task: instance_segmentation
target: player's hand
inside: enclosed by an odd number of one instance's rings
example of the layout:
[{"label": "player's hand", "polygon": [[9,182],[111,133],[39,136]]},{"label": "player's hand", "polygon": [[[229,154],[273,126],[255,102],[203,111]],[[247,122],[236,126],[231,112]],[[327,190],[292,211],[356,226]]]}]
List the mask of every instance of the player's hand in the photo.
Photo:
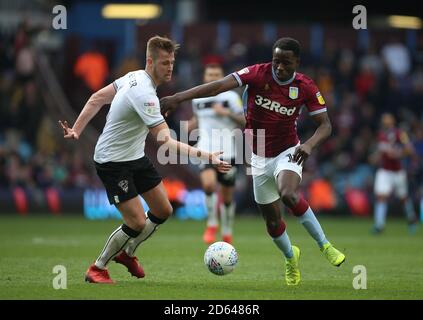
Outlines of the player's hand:
[{"label": "player's hand", "polygon": [[79,139],[79,136],[77,132],[73,129],[69,127],[67,122],[66,120],[62,122],[63,121],[59,120],[59,123],[64,131],[64,138],[67,139],[75,139],[75,140]]},{"label": "player's hand", "polygon": [[218,151],[211,154],[210,157],[211,162],[216,168],[219,172],[224,173],[228,172],[231,168],[232,167],[231,164],[224,161],[220,159],[220,155],[224,153],[222,151]]},{"label": "player's hand", "polygon": [[214,103],[213,105],[213,109],[216,114],[216,115],[223,116],[228,116],[230,114],[230,110],[229,109],[224,107],[222,103]]},{"label": "player's hand", "polygon": [[293,161],[297,163],[299,164],[297,165],[303,165],[304,163],[310,155],[312,151],[312,149],[309,145],[305,144],[301,144],[301,145],[297,147],[293,155]]},{"label": "player's hand", "polygon": [[171,95],[173,96],[167,96],[160,99],[160,103],[161,113],[166,117],[172,112],[176,109],[179,103],[177,100],[175,95]]}]

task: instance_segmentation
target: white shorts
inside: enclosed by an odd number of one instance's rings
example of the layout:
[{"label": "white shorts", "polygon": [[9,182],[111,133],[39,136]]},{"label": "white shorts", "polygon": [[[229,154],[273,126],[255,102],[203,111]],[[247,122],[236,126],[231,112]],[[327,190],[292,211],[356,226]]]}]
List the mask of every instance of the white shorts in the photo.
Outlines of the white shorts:
[{"label": "white shorts", "polygon": [[408,194],[408,189],[406,172],[404,170],[396,171],[391,171],[384,169],[378,169],[375,178],[374,191],[376,195],[388,196],[394,191],[396,196],[400,198],[405,198]]},{"label": "white shorts", "polygon": [[296,163],[292,162],[289,162],[290,156],[287,155],[289,154],[293,155],[298,145],[290,148],[281,153],[275,157],[267,157],[267,158],[258,156],[252,153],[251,163],[251,167],[253,179],[253,185],[255,201],[259,204],[269,204],[279,199],[280,197],[277,185],[277,175],[283,170],[295,171],[302,179],[302,167]]}]

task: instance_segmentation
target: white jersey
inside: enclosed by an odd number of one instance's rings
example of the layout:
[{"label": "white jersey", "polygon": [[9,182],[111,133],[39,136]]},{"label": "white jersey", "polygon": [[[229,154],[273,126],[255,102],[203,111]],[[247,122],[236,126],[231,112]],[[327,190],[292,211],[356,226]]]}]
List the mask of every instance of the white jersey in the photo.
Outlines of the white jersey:
[{"label": "white jersey", "polygon": [[243,112],[242,102],[238,94],[234,91],[227,91],[212,97],[193,99],[192,101],[193,113],[197,117],[199,133],[199,140],[197,146],[200,150],[204,150],[210,152],[223,151],[222,157],[227,160],[236,157],[236,148],[234,131],[238,126],[233,120],[228,117],[224,117],[217,115],[213,109],[213,105],[216,103],[221,103],[225,108],[229,108],[233,114],[242,114]]},{"label": "white jersey", "polygon": [[129,161],[138,159],[144,156],[145,141],[150,128],[159,125],[165,121],[160,112],[160,106],[154,83],[150,76],[143,70],[139,70],[129,73],[113,82],[114,86],[116,90],[116,94],[111,104],[104,129],[97,142],[94,154],[94,160],[99,163]]}]

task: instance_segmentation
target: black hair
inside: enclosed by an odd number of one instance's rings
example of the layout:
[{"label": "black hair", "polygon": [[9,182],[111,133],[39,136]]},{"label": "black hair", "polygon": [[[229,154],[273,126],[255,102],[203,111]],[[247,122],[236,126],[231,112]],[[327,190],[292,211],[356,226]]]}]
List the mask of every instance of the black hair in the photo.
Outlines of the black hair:
[{"label": "black hair", "polygon": [[293,51],[294,55],[297,59],[300,55],[300,44],[298,40],[288,37],[278,39],[274,44],[273,47],[273,51],[277,48],[278,48],[282,50],[288,50]]}]

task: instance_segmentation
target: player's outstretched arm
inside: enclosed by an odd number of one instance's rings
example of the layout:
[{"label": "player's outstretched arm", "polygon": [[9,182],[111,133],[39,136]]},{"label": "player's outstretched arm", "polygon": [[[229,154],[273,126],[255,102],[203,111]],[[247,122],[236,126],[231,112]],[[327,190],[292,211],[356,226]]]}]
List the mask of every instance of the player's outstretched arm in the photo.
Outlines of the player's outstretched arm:
[{"label": "player's outstretched arm", "polygon": [[155,138],[158,143],[167,145],[167,146],[170,151],[179,153],[185,155],[185,156],[196,157],[209,162],[216,166],[217,170],[224,173],[230,170],[231,166],[228,162],[222,161],[219,156],[224,152],[219,152],[209,153],[176,140],[171,137],[170,131],[168,126],[166,122],[162,122],[162,123],[156,126],[149,129],[150,132]]},{"label": "player's outstretched arm", "polygon": [[293,156],[293,160],[300,165],[304,164],[307,159],[311,153],[313,149],[329,137],[332,131],[331,123],[327,112],[324,112],[317,114],[312,117],[315,122],[316,122],[318,126],[313,136],[304,143],[298,146]]},{"label": "player's outstretched arm", "polygon": [[106,86],[93,94],[86,103],[78,117],[72,128],[69,128],[67,121],[63,121],[59,120],[59,123],[64,131],[64,138],[71,139],[78,139],[84,129],[89,122],[99,111],[105,104],[110,104],[115,96],[116,92],[112,83]]},{"label": "player's outstretched arm", "polygon": [[199,98],[205,97],[214,96],[218,94],[235,88],[239,86],[239,85],[233,75],[228,75],[222,79],[221,79],[197,86],[182,92],[176,93],[175,95],[164,97],[160,99],[161,113],[166,116],[177,108],[178,104],[184,101]]}]

